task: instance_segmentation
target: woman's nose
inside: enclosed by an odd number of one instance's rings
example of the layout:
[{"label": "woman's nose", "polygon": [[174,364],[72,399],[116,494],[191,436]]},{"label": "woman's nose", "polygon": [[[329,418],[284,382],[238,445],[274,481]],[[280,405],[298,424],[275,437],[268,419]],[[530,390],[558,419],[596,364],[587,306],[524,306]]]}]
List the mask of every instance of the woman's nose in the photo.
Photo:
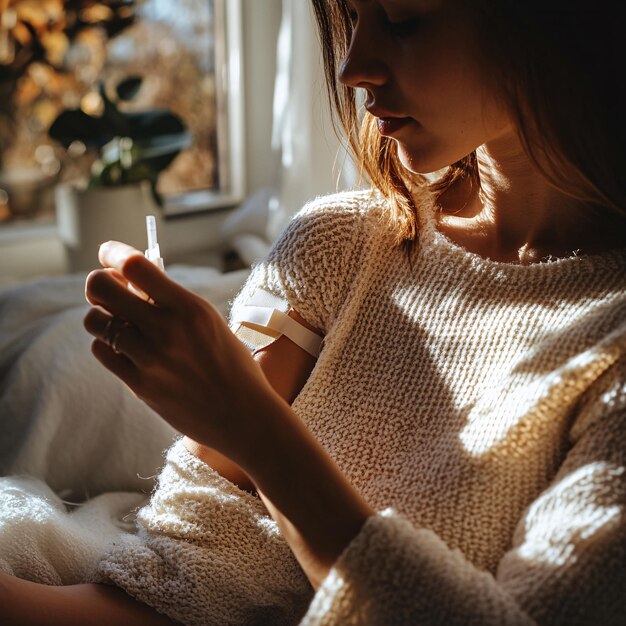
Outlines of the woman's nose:
[{"label": "woman's nose", "polygon": [[376,44],[367,37],[366,33],[360,32],[358,25],[353,34],[349,49],[339,68],[339,79],[343,84],[355,88],[366,88],[370,86],[379,86],[387,82],[387,70],[386,65],[377,50]]}]

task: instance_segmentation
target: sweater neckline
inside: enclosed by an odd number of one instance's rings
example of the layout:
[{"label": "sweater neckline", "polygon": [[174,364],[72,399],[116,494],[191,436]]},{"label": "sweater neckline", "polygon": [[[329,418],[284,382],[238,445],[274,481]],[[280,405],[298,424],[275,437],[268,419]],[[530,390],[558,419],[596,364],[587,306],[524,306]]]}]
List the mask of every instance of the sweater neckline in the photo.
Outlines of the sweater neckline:
[{"label": "sweater neckline", "polygon": [[596,254],[585,254],[554,258],[526,264],[499,261],[495,261],[470,251],[453,241],[438,229],[435,214],[435,208],[431,202],[420,203],[418,210],[420,223],[419,242],[419,249],[428,256],[443,255],[450,261],[455,262],[477,273],[488,274],[493,279],[518,281],[523,280],[543,279],[553,276],[571,275],[612,272],[626,272],[626,248],[619,248]]}]

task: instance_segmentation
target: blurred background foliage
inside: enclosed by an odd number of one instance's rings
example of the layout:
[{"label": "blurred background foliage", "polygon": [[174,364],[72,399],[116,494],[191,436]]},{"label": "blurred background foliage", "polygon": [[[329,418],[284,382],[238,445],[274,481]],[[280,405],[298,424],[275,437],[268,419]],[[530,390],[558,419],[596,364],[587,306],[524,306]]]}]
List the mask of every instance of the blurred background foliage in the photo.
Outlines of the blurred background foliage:
[{"label": "blurred background foliage", "polygon": [[47,138],[47,129],[63,109],[79,108],[93,116],[101,115],[104,104],[98,88],[100,81],[113,86],[130,73],[143,75],[143,87],[139,98],[127,106],[129,110],[162,107],[172,111],[185,121],[193,137],[193,144],[159,180],[159,191],[164,194],[175,194],[197,189],[215,188],[220,180],[217,165],[217,114],[215,100],[214,36],[212,2],[205,0],[0,0],[0,221],[53,216],[52,188],[58,181],[80,181],[86,179],[97,155],[79,141],[64,150]]},{"label": "blurred background foliage", "polygon": [[[14,121],[18,107],[33,106],[36,119],[46,129],[56,115],[58,107],[63,106],[63,95],[77,90],[79,82],[89,83],[99,76],[103,68],[106,56],[105,44],[108,39],[115,36],[135,21],[135,0],[0,0],[0,114],[3,118],[1,142],[5,148],[12,142],[16,128],[7,122]],[[80,67],[80,58],[67,59],[70,48],[75,41],[88,50],[81,55],[90,59],[89,67]]]}]

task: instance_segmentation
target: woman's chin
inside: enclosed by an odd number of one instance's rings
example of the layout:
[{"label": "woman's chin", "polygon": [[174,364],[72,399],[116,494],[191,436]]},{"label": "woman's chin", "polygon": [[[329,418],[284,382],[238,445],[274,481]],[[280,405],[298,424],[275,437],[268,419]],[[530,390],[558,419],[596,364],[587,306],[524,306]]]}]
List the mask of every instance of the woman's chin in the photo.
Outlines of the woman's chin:
[{"label": "woman's chin", "polygon": [[398,157],[403,167],[411,173],[421,175],[431,174],[449,165],[449,163],[444,162],[440,159],[436,159],[422,150],[420,151],[410,150],[400,144],[398,146]]},{"label": "woman's chin", "polygon": [[406,170],[417,175],[425,175],[437,173],[468,155],[464,154],[456,155],[445,154],[441,151],[433,150],[429,150],[425,148],[416,149],[412,149],[402,144],[398,143],[398,155],[400,162]]}]

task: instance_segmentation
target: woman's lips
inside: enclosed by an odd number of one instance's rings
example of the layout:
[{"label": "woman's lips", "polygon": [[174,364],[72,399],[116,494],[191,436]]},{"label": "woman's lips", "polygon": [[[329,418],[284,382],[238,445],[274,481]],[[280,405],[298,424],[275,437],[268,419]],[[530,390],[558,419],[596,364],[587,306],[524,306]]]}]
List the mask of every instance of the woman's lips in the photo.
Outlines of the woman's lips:
[{"label": "woman's lips", "polygon": [[390,136],[413,120],[409,117],[404,117],[400,118],[396,117],[381,117],[377,119],[379,133],[385,136]]}]

